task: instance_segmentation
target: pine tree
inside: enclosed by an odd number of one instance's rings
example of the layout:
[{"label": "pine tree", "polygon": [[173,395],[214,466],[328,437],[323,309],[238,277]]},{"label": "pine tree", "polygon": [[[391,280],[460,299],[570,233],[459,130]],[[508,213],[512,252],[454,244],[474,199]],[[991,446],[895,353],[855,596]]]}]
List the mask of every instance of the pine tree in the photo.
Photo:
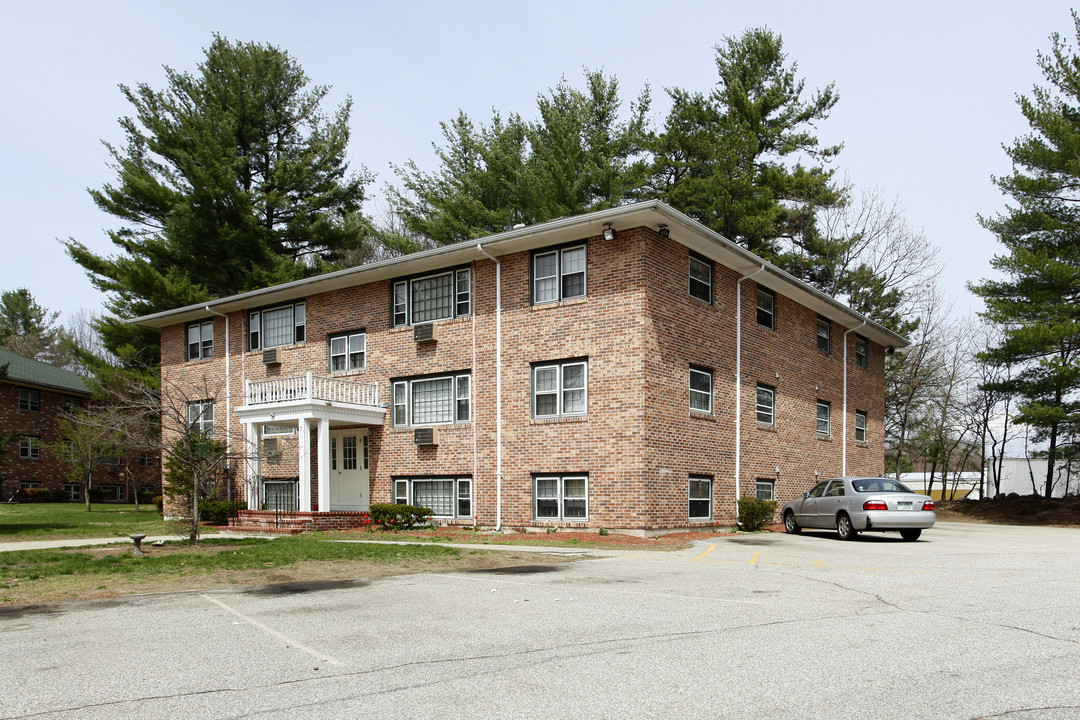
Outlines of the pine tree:
[{"label": "pine tree", "polygon": [[[477,127],[465,113],[442,125],[443,147],[435,146],[440,169],[426,174],[412,161],[395,169],[403,188],[389,188],[392,205],[409,232],[440,245],[507,230],[519,223],[531,224],[619,205],[639,193],[646,175],[646,116],[650,100],[647,88],[631,105],[629,120],[621,121],[617,79],[605,77],[600,71],[585,71],[586,90],[573,89],[565,80],[537,99],[539,119],[530,123],[515,113],[504,117],[496,111],[490,123]],[[399,240],[395,249],[415,249]]]},{"label": "pine tree", "polygon": [[96,286],[112,295],[106,305],[115,317],[103,319],[99,327],[106,347],[131,366],[153,366],[160,358],[154,332],[125,324],[126,319],[299,278],[336,267],[346,253],[364,244],[366,223],[356,222],[369,178],[365,170],[349,175],[345,157],[351,101],[347,101],[328,118],[319,107],[329,91],[326,86],[309,86],[308,77],[288,53],[270,45],[233,42],[216,35],[195,75],[166,68],[167,88],[160,92],[145,84],[120,89],[134,109],[134,116],[119,120],[127,141],[125,148],[107,144],[118,180],[90,193],[97,206],[125,223],[108,234],[120,253],[114,256],[98,255],[76,240],[66,242],[69,255],[85,268]]},{"label": "pine tree", "polygon": [[[1016,203],[996,217],[979,219],[1005,247],[1006,253],[994,257],[991,265],[1004,275],[1004,279],[986,279],[970,288],[985,301],[984,317],[1002,331],[1003,340],[980,355],[984,361],[999,365],[1018,365],[1021,369],[1008,379],[986,385],[984,389],[1015,393],[1020,399],[1015,421],[1033,428],[1036,441],[1047,442],[1046,498],[1052,495],[1055,467],[1059,460],[1076,455],[1080,423],[1080,193],[1080,57],[1070,43],[1055,32],[1049,54],[1038,53],[1038,63],[1049,87],[1034,87],[1031,97],[1019,96],[1018,103],[1031,131],[1005,149],[1014,166],[1012,174],[994,179],[997,186]],[[1080,43],[1080,16],[1073,12],[1074,35]]]},{"label": "pine tree", "polygon": [[826,118],[839,98],[831,84],[804,100],[805,82],[797,76],[797,63],[788,64],[781,37],[765,28],[749,30],[739,37],[727,37],[716,48],[718,84],[709,95],[676,88],[669,91],[673,106],[652,147],[655,155],[651,185],[654,195],[758,255],[784,265],[785,240],[802,254],[816,251],[816,210],[842,202],[844,194],[832,184],[833,171],[822,164],[805,167],[802,161],[826,162],[840,151],[840,146],[822,146],[810,128]]}]

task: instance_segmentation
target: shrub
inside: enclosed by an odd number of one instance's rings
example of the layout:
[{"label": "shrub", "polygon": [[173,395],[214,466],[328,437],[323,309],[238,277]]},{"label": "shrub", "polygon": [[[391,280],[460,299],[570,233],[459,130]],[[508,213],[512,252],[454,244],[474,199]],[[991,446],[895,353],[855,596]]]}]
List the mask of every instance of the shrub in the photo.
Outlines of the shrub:
[{"label": "shrub", "polygon": [[247,508],[246,501],[203,500],[200,504],[199,509],[200,521],[214,525],[228,525],[228,517],[235,517],[239,510],[243,510]]},{"label": "shrub", "polygon": [[375,503],[370,505],[369,511],[373,522],[378,524],[383,529],[399,530],[412,528],[421,525],[426,524],[433,514],[431,509],[409,505],[385,503]]},{"label": "shrub", "polygon": [[46,488],[26,488],[24,491],[28,502],[35,503],[44,503],[51,502],[53,490]]},{"label": "shrub", "polygon": [[163,513],[163,495],[158,495],[153,497],[153,501],[159,513]]},{"label": "shrub", "polygon": [[151,492],[138,492],[137,495],[138,502],[141,504],[150,504],[155,502],[155,495]]},{"label": "shrub", "polygon": [[67,490],[61,489],[55,489],[51,491],[51,497],[50,502],[57,503],[62,503],[71,502],[71,495]]},{"label": "shrub", "polygon": [[751,532],[761,530],[767,525],[771,523],[775,515],[777,505],[776,501],[766,500],[761,500],[751,497],[745,497],[738,500],[738,521],[742,530]]}]

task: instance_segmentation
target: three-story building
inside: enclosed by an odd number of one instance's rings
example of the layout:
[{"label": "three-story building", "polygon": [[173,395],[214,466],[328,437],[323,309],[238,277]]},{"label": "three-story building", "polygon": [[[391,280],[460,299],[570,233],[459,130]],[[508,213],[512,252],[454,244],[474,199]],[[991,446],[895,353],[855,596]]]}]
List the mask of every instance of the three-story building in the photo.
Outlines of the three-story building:
[{"label": "three-story building", "polygon": [[136,323],[161,329],[163,390],[166,405],[185,405],[188,421],[223,434],[242,461],[236,486],[253,508],[279,508],[326,517],[365,510],[371,502],[398,502],[431,507],[438,521],[500,527],[554,525],[623,528],[663,528],[735,523],[736,498],[748,495],[783,501],[808,487],[815,477],[879,473],[883,470],[884,355],[908,342],[660,202],[647,202],[559,220],[136,319]]}]

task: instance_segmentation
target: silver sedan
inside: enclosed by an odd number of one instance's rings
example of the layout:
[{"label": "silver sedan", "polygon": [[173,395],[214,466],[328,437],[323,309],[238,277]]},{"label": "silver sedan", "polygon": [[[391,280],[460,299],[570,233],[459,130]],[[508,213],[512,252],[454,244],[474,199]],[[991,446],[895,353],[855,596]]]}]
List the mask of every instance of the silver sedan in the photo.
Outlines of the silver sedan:
[{"label": "silver sedan", "polygon": [[913,541],[920,537],[922,530],[932,527],[936,520],[933,498],[912,492],[908,487],[892,479],[876,477],[846,477],[820,481],[808,492],[784,505],[782,516],[786,531],[797,534],[802,528],[835,529],[842,540],[853,540],[860,531],[899,531],[904,540]]}]

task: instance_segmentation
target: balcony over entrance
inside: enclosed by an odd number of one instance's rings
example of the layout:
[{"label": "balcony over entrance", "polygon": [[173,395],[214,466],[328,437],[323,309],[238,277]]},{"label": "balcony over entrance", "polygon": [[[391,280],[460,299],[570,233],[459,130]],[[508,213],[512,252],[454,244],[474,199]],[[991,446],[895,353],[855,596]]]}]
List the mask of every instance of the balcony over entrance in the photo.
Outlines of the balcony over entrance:
[{"label": "balcony over entrance", "polygon": [[254,381],[247,381],[245,389],[245,405],[236,409],[237,416],[245,423],[280,424],[291,424],[304,419],[323,419],[338,424],[383,425],[387,410],[387,403],[380,402],[378,382],[362,383],[341,379],[319,376],[309,372],[303,375]]},{"label": "balcony over entrance", "polygon": [[318,376],[310,372],[304,375],[247,382],[246,392],[246,406],[319,401],[364,406],[378,406],[378,383],[360,383],[340,379]]}]

